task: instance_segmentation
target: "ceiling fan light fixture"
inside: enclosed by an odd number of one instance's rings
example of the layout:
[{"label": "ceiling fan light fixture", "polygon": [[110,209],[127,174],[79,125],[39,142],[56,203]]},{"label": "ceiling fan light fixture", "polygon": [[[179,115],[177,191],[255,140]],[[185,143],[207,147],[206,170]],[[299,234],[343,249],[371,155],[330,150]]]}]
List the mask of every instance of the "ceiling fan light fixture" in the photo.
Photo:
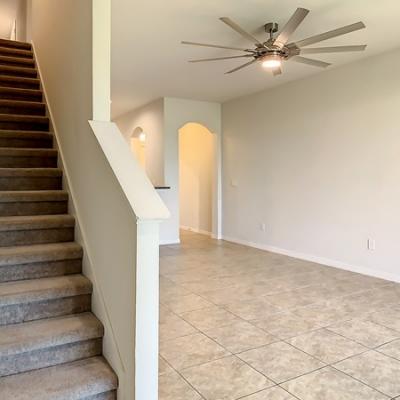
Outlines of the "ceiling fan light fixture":
[{"label": "ceiling fan light fixture", "polygon": [[262,67],[268,69],[273,69],[281,67],[282,64],[281,57],[277,55],[266,55],[262,60]]}]

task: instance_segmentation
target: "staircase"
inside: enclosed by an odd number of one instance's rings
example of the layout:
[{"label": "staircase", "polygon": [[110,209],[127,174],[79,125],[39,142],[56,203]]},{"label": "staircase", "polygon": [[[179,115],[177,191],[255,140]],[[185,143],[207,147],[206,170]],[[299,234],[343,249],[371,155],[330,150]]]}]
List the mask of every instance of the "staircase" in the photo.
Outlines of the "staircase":
[{"label": "staircase", "polygon": [[53,137],[49,130],[49,123],[31,45],[19,42],[0,40],[0,398],[6,400],[116,400],[117,378],[102,356],[103,325],[91,312],[92,283],[82,275],[82,249],[74,240],[74,218],[68,214],[68,194],[62,188],[62,172],[57,166],[57,152],[53,147]]}]

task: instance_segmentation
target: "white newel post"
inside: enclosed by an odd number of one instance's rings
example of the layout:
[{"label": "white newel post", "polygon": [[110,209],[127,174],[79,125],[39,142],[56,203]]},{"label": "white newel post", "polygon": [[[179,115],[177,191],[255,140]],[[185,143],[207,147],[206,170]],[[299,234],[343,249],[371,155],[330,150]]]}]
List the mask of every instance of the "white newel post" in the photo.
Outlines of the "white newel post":
[{"label": "white newel post", "polygon": [[150,220],[144,221],[137,220],[137,249],[136,282],[136,310],[135,379],[136,384],[135,391],[135,400],[158,400],[158,332],[159,310],[159,221]]}]

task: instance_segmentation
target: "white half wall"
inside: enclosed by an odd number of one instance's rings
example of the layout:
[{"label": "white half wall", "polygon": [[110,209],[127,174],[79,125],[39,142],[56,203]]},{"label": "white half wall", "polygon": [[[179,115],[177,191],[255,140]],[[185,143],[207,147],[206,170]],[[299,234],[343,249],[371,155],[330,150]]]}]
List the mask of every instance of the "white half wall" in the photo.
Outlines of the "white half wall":
[{"label": "white half wall", "polygon": [[[314,77],[284,85],[271,90],[225,103],[223,108],[223,236],[228,239],[381,277],[400,281],[400,260],[398,239],[400,235],[400,161],[399,109],[400,103],[400,49],[322,73]],[[368,239],[375,241],[375,250],[368,250]]]}]

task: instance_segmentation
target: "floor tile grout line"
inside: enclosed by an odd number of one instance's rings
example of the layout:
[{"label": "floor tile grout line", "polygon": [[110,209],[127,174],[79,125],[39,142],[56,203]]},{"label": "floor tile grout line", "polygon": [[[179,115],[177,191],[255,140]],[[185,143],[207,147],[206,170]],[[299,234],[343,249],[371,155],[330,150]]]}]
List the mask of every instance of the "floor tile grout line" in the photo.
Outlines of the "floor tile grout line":
[{"label": "floor tile grout line", "polygon": [[[292,288],[287,290],[280,291],[275,293],[270,293],[257,296],[255,297],[264,298],[270,295],[285,293],[288,293],[292,291],[300,290],[309,288],[311,286],[320,287],[324,287],[323,285],[313,284],[308,285],[299,287]],[[367,289],[362,289],[338,296],[327,298],[322,301],[340,299],[359,294],[370,291],[377,288],[369,288]],[[181,286],[183,289],[190,290],[182,286],[186,283],[178,283],[169,278],[166,279],[170,280],[174,285]],[[238,287],[233,285],[229,285],[229,286],[213,289],[211,291]],[[320,303],[317,301],[301,307],[306,307]],[[212,278],[220,278],[226,276],[216,276]],[[191,291],[195,294],[200,295],[197,291]],[[237,285],[243,287],[248,285]],[[236,276],[235,275],[229,275],[232,277]],[[241,273],[237,275],[242,275]],[[271,278],[272,280],[276,278]],[[304,274],[308,272],[302,273]]]},{"label": "floor tile grout line", "polygon": [[[332,363],[327,362],[321,359],[314,355],[308,353],[302,349],[286,341],[283,341],[286,343],[308,355],[326,364],[326,366],[330,366],[336,363],[338,363],[346,360],[353,357],[358,356],[362,354],[366,353],[372,350],[363,346],[365,349],[365,350],[359,353],[357,353],[339,360]],[[324,329],[323,327],[321,330]]]},{"label": "floor tile grout line", "polygon": [[[199,394],[199,395],[202,399],[206,400],[203,396],[196,388],[191,385],[191,383],[187,381],[185,377],[181,374],[179,370],[175,369],[164,357],[160,356],[169,366],[169,367],[183,379],[195,392]],[[168,372],[166,373],[161,375],[162,376],[168,374]],[[158,376],[160,377],[160,375]]]},{"label": "floor tile grout line", "polygon": [[[332,301],[341,299],[357,294],[362,293],[373,292],[374,290],[378,290],[378,284],[374,284],[366,290],[356,290],[350,293],[345,295],[332,298],[330,297],[328,301],[332,299]],[[362,354],[366,353],[370,351],[375,351],[381,354],[385,354],[379,352],[379,348],[388,343],[394,342],[399,339],[394,339],[390,341],[373,348],[366,346],[361,343],[359,344],[366,348],[366,351],[359,354],[350,356],[349,358],[356,357]],[[333,331],[329,330],[329,327],[333,325],[342,322],[346,321],[341,320],[325,326],[323,326],[315,330],[324,329],[332,333],[342,337],[355,343],[359,343],[353,339],[352,339],[340,334]],[[204,335],[215,342],[230,353],[231,353],[226,347],[217,342],[210,337],[201,330],[192,325],[178,314],[174,313],[176,315],[194,328],[196,332],[202,333]],[[326,365],[328,366],[321,367],[321,369],[331,367],[335,370],[345,375],[348,375],[350,378],[360,382],[364,385],[368,386],[372,389],[376,390],[376,389],[355,378],[350,375],[344,373],[336,368],[331,364]],[[239,319],[246,322],[250,324],[256,328],[261,330],[272,336],[276,337],[276,335],[271,333],[267,330],[260,328],[253,324],[251,320],[246,320],[235,314],[231,312],[234,315]],[[222,309],[228,312],[231,311],[225,309],[222,305],[216,304],[212,302],[208,299],[203,297],[195,291],[194,292],[184,288],[189,292],[194,294],[215,305],[218,309]],[[382,308],[388,308],[377,305],[374,311],[370,311],[365,318],[376,312]],[[278,336],[278,342],[281,341],[288,344],[296,348],[286,341],[294,337],[282,339]],[[346,318],[347,321],[357,319],[349,314]],[[265,296],[256,296],[248,301],[253,301],[256,299],[264,297]],[[237,355],[241,353],[237,353],[232,356],[241,359]],[[283,312],[287,311],[287,307],[281,310]],[[346,360],[346,359],[335,362],[334,364]],[[307,333],[306,332],[297,335],[300,336]],[[173,284],[180,285],[172,280]],[[384,286],[390,286],[389,282]],[[313,356],[305,352],[304,353],[312,357]],[[375,321],[370,321],[378,325]],[[254,369],[256,369],[250,365],[248,366]],[[198,250],[202,249],[198,246]],[[302,317],[296,316],[300,319]],[[396,360],[396,358],[390,357]],[[354,276],[358,276],[358,274]],[[385,327],[389,329],[391,328]],[[303,350],[297,349],[301,351]],[[268,376],[266,376],[269,380]],[[281,389],[285,390],[284,388]],[[220,289],[215,289],[218,290]],[[314,304],[316,303],[311,303]],[[309,306],[304,306],[307,307]],[[384,326],[386,325],[381,325]],[[269,345],[264,345],[267,346]],[[262,347],[264,346],[259,346]]]},{"label": "floor tile grout line", "polygon": [[[249,367],[257,372],[262,375],[269,380],[274,383],[274,386],[278,386],[291,380],[296,379],[300,377],[316,371],[330,366],[323,362],[325,365],[320,368],[316,369],[300,375],[296,377],[279,383],[274,380],[264,373],[260,371],[256,368],[238,356],[239,352],[238,354],[232,354],[232,356],[236,358],[240,361],[247,365]],[[321,361],[310,355],[309,354],[302,351],[304,353],[309,356],[310,356],[318,361]],[[255,349],[268,346],[269,345],[264,345],[266,346],[262,346],[255,348]],[[202,365],[207,364],[214,361],[211,361],[200,365]],[[253,395],[255,393],[252,393],[245,396]],[[204,335],[208,337],[204,332],[202,332]],[[225,347],[223,349],[227,350]],[[276,342],[274,343],[278,343],[280,342]],[[212,338],[209,339],[213,340]],[[295,346],[290,346],[293,347]],[[226,358],[228,357],[223,357]]]},{"label": "floor tile grout line", "polygon": [[377,392],[382,394],[388,397],[389,400],[391,396],[386,394],[370,385],[353,376],[337,368],[336,368],[334,364],[333,364],[329,366],[334,369],[336,371],[343,374],[356,381],[372,389]]},{"label": "floor tile grout line", "polygon": [[[245,364],[250,368],[263,376],[273,383],[274,383],[274,386],[279,385],[275,381],[271,379],[267,376],[243,360],[239,358],[236,354],[234,354],[230,351],[224,346],[215,341],[212,337],[208,336],[206,333],[199,329],[199,332],[227,351],[231,354],[214,360],[213,360],[197,365],[197,367],[200,366],[204,365],[220,360],[227,358],[233,357]],[[254,393],[250,393],[246,395],[248,396],[253,394]],[[194,368],[194,365],[193,367],[186,368],[184,369]]]},{"label": "floor tile grout line", "polygon": [[[330,301],[325,299],[318,302],[313,303],[306,306],[285,308],[282,309],[278,312],[270,315],[278,314],[280,312],[291,312],[297,317],[302,318],[292,312],[296,310],[296,309],[300,308],[304,308],[311,307],[316,304],[320,304],[325,301]],[[192,292],[190,293],[200,297],[204,300],[209,302],[217,307],[221,308],[229,312],[225,307],[226,304],[221,305],[214,302],[201,295],[201,293]],[[338,323],[348,321],[354,319],[350,315],[343,320],[336,321],[331,324],[324,326],[324,328],[334,325]],[[335,299],[343,298],[370,290],[370,289],[364,291],[353,293],[343,296],[339,297]],[[247,300],[250,302],[253,300],[260,298],[265,298],[265,296],[256,296],[252,299]],[[275,304],[269,303],[273,306],[277,306]],[[242,318],[235,314],[233,314],[239,318]],[[223,290],[224,288],[220,289],[215,290]],[[283,291],[279,293],[284,293]],[[206,308],[201,308],[200,310]],[[188,289],[183,288],[186,290]],[[179,314],[176,315],[180,316]],[[178,286],[180,285],[176,284]],[[193,310],[196,311],[198,310]]]},{"label": "floor tile grout line", "polygon": [[301,400],[300,398],[294,395],[278,384],[277,385],[264,389],[262,389],[249,395],[242,396],[238,398],[233,399],[236,400],[241,400],[245,399],[250,396],[253,396],[257,394],[261,393],[265,391],[270,391],[270,390],[278,388],[282,390],[287,393],[295,399]]},{"label": "floor tile grout line", "polygon": [[[328,328],[323,328],[330,332],[342,337],[345,339],[349,340],[358,344],[370,350],[375,350],[380,347],[392,342],[400,339],[400,332],[398,337],[394,339],[384,343],[375,347],[370,347],[352,338],[350,338],[344,335],[345,334],[338,333]],[[352,319],[354,320],[345,321],[348,322],[353,321],[357,319]],[[395,331],[393,332],[397,332],[397,333],[399,332]]]},{"label": "floor tile grout line", "polygon": [[[235,357],[244,363],[248,366],[262,375],[268,379],[276,385],[281,385],[288,382],[299,378],[325,368],[331,367],[338,371],[344,373],[333,366],[333,365],[346,360],[366,353],[373,350],[366,348],[366,350],[362,352],[345,358],[341,360],[337,361],[333,363],[328,363],[294,346],[290,343],[288,343],[284,340],[280,340],[283,342],[311,357],[325,364],[325,365],[321,367],[311,371],[307,372],[295,377],[279,383],[272,379],[267,375],[263,373],[250,364],[240,358],[239,355],[240,353],[234,354],[214,340],[201,330],[199,328],[199,332],[210,339],[230,353],[232,355],[222,357],[217,359],[211,360],[207,362],[185,368],[183,370],[197,367],[216,361],[226,358],[231,357]],[[351,378],[356,380],[364,384],[365,383],[356,379],[350,375],[344,374]],[[268,346],[269,345],[263,345],[250,350],[256,350],[256,349]],[[385,395],[385,394],[372,387],[373,386],[365,385]],[[317,330],[323,330],[327,328],[321,328]],[[255,394],[253,393],[248,395]],[[247,351],[241,352],[243,353]],[[279,342],[274,343],[280,343]]]}]

